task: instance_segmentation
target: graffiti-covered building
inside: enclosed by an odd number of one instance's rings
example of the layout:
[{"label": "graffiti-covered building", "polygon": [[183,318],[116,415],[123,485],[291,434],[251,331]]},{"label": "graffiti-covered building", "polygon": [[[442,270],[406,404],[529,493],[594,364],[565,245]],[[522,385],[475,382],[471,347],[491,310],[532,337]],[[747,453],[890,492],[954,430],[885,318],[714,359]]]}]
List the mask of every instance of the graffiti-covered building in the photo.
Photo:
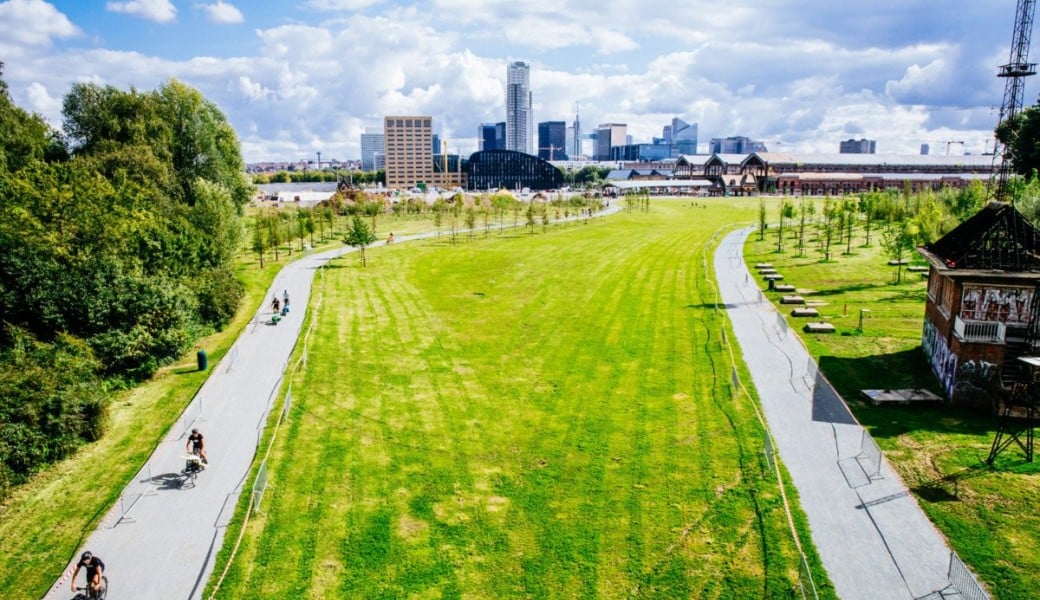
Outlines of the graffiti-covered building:
[{"label": "graffiti-covered building", "polygon": [[1002,365],[1013,363],[1020,356],[1037,354],[1030,330],[1035,327],[1040,297],[1036,291],[1040,276],[1040,232],[1011,205],[993,202],[936,242],[917,249],[930,263],[923,337],[923,348],[948,398],[954,398],[958,382],[976,368],[999,369]]}]

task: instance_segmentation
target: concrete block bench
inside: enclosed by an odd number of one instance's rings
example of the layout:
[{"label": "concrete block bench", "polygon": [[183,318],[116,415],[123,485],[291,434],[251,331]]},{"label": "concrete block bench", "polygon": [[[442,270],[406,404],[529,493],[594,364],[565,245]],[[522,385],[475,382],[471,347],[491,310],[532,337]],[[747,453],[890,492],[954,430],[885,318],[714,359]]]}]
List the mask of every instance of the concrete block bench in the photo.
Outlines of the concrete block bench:
[{"label": "concrete block bench", "polygon": [[803,297],[798,295],[786,295],[781,297],[780,304],[805,304],[805,301]]},{"label": "concrete block bench", "polygon": [[928,272],[929,268],[928,266],[911,265],[913,266],[907,266],[907,270],[911,272]]},{"label": "concrete block bench", "polygon": [[905,259],[901,260],[889,260],[888,263],[889,266],[908,265],[909,261]]},{"label": "concrete block bench", "polygon": [[794,284],[778,284],[774,286],[774,290],[780,292],[794,292],[796,288]]},{"label": "concrete block bench", "polygon": [[792,311],[791,315],[794,317],[815,317],[819,316],[819,311],[815,308],[805,307],[807,308],[797,308]]},{"label": "concrete block bench", "polygon": [[773,268],[773,265],[770,263],[757,263],[753,266],[757,269],[768,269]]},{"label": "concrete block bench", "polygon": [[804,325],[803,330],[808,333],[834,333],[836,330],[833,324],[825,322],[811,322]]},{"label": "concrete block bench", "polygon": [[763,276],[763,280],[770,281],[770,280],[775,281],[782,280],[783,276],[779,274],[767,274]]},{"label": "concrete block bench", "polygon": [[777,270],[773,268],[764,268],[759,270],[759,274],[761,275],[765,275],[778,274]]}]

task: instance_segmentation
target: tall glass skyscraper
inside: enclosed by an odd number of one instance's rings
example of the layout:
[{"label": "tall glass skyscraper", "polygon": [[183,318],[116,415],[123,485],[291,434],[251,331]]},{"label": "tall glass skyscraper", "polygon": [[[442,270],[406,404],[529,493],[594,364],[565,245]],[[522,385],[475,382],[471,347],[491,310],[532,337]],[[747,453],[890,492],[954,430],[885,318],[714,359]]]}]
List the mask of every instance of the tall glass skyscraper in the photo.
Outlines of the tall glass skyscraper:
[{"label": "tall glass skyscraper", "polygon": [[507,80],[506,103],[507,112],[506,127],[506,149],[532,154],[533,131],[532,96],[530,89],[529,76],[530,70],[528,64],[517,60],[509,65],[507,71]]}]

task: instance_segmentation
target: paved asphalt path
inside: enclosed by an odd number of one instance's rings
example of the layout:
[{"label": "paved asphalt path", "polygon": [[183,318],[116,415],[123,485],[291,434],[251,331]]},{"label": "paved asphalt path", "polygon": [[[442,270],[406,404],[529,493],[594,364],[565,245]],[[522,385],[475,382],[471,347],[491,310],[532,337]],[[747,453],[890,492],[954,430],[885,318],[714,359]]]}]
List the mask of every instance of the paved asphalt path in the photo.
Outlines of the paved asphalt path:
[{"label": "paved asphalt path", "polygon": [[715,269],[721,295],[762,404],[777,449],[798,490],[801,506],[807,515],[813,541],[839,597],[849,600],[917,598],[946,588],[950,549],[897,475],[884,460],[871,460],[870,439],[826,380],[816,375],[807,351],[797,335],[780,324],[775,306],[762,297],[756,277],[749,273],[742,254],[743,243],[752,230],[748,228],[726,235],[715,255]]},{"label": "paved asphalt path", "polygon": [[[201,598],[240,494],[253,484],[246,479],[270,410],[280,410],[283,398],[276,396],[302,326],[304,309],[308,304],[314,273],[331,259],[355,250],[351,246],[304,257],[285,266],[268,290],[267,300],[219,364],[210,364],[211,374],[187,409],[99,525],[75,555],[89,549],[106,563],[110,599],[186,600]],[[204,434],[209,465],[199,476],[194,487],[182,486],[186,437],[194,427]],[[282,298],[283,291],[289,292],[291,311],[278,325],[269,325],[273,297]],[[73,562],[44,598],[73,598],[69,579]],[[437,232],[396,237],[394,244],[437,236]],[[616,200],[594,216],[608,216],[622,209]],[[85,575],[81,571],[77,584],[83,585]],[[380,241],[370,247],[386,245]]]}]

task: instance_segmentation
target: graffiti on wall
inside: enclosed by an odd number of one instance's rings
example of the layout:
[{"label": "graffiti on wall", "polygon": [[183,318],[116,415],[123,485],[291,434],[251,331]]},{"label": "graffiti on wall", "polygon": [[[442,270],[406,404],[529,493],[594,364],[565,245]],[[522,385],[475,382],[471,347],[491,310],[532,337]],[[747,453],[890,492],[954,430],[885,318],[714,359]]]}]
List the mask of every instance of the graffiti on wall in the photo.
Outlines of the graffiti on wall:
[{"label": "graffiti on wall", "polygon": [[947,397],[951,398],[957,375],[957,356],[951,352],[946,340],[939,334],[932,322],[925,319],[922,340],[922,347],[929,359],[932,369]]},{"label": "graffiti on wall", "polygon": [[1030,318],[1030,312],[1033,293],[1033,288],[993,286],[965,285],[963,289],[960,310],[960,317],[964,320],[987,321],[997,321],[1007,323],[1028,323]]}]

